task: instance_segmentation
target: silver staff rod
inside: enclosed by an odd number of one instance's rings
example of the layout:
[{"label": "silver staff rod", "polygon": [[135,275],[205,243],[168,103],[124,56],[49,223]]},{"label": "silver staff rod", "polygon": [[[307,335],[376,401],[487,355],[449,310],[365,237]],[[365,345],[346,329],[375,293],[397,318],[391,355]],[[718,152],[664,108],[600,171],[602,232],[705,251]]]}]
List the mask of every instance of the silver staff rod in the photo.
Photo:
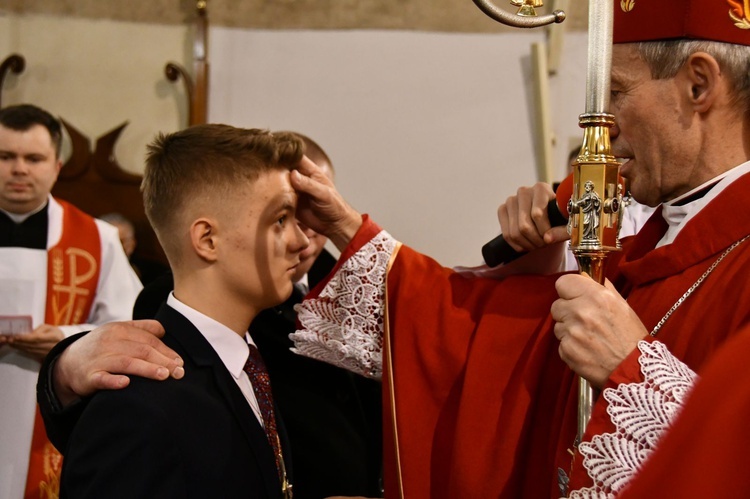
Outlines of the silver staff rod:
[{"label": "silver staff rod", "polygon": [[588,42],[588,60],[586,84],[586,97],[585,114],[591,114],[606,113],[609,107],[611,62],[612,57],[613,9],[613,1],[589,0]]}]

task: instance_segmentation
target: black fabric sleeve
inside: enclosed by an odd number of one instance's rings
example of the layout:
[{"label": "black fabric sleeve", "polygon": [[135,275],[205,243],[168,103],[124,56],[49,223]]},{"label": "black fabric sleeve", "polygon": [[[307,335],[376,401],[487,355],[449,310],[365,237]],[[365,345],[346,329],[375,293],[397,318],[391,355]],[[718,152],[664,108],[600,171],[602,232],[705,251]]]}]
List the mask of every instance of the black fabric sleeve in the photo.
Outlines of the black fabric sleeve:
[{"label": "black fabric sleeve", "polygon": [[77,401],[63,408],[53,391],[52,376],[54,365],[62,353],[68,346],[89,332],[83,332],[66,338],[57,344],[49,353],[42,364],[37,383],[37,400],[48,437],[54,446],[64,455],[70,434],[81,415],[87,403],[86,399]]}]

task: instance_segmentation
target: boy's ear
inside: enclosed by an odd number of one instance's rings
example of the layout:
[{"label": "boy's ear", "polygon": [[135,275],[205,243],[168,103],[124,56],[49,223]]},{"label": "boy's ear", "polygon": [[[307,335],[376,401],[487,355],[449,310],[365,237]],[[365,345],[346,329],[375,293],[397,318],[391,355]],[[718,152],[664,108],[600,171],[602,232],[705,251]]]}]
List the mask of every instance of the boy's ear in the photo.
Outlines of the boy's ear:
[{"label": "boy's ear", "polygon": [[687,80],[687,84],[690,85],[689,92],[689,98],[693,109],[697,112],[706,112],[714,103],[720,93],[721,77],[721,70],[718,63],[715,58],[704,52],[696,52],[689,57],[685,64]]},{"label": "boy's ear", "polygon": [[201,218],[194,221],[190,227],[190,236],[192,248],[199,257],[207,261],[215,261],[217,257],[216,250],[216,222],[208,218]]}]

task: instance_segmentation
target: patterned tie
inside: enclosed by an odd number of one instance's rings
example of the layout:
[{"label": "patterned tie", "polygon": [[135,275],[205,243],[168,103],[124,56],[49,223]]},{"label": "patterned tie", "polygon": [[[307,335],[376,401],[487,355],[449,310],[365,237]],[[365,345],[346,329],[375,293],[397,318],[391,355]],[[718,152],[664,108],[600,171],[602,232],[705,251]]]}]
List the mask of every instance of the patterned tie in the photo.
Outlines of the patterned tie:
[{"label": "patterned tie", "polygon": [[274,411],[274,407],[270,383],[270,379],[264,362],[256,346],[254,345],[249,345],[249,356],[244,368],[251,382],[259,407],[264,424],[267,438],[273,450],[280,479],[285,480],[281,459],[280,441],[278,435]]}]

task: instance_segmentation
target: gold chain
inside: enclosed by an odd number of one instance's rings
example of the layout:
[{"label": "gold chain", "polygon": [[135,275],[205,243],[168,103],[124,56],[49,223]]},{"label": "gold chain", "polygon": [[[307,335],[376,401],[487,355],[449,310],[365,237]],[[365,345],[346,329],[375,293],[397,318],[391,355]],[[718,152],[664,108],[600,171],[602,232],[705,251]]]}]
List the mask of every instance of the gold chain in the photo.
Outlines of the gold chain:
[{"label": "gold chain", "polygon": [[677,301],[658,323],[650,333],[650,334],[654,338],[663,325],[672,314],[702,283],[726,256],[749,237],[750,235],[746,235],[746,236],[737,241],[724,251],[718,258],[698,279]]}]

